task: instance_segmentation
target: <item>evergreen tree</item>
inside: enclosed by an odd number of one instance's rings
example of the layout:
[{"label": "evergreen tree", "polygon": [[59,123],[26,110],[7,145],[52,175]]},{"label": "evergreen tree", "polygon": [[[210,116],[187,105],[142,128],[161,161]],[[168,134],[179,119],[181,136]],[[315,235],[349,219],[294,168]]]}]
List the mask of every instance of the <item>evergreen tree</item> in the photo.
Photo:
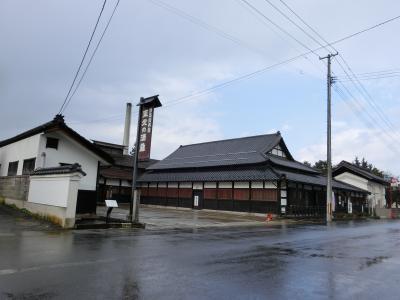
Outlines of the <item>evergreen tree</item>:
[{"label": "evergreen tree", "polygon": [[326,174],[327,172],[327,161],[325,160],[320,160],[316,162],[315,163],[313,167],[321,171],[321,173]]}]

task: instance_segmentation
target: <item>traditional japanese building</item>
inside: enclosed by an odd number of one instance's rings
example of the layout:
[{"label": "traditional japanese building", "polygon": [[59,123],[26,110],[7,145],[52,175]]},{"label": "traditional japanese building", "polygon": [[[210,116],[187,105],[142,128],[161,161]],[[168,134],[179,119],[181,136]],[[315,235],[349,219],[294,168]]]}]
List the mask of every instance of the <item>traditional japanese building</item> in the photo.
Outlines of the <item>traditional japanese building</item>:
[{"label": "traditional japanese building", "polygon": [[369,170],[355,165],[346,161],[341,161],[336,167],[333,171],[333,175],[336,180],[347,183],[365,190],[369,191],[368,200],[368,209],[371,214],[375,208],[382,208],[386,206],[386,189],[390,186],[390,182],[382,177],[378,176],[374,174]]},{"label": "traditional japanese building", "polygon": [[[113,164],[104,165],[100,164],[99,175],[99,188],[100,194],[99,199],[100,203],[106,199],[113,199],[119,202],[129,202],[131,198],[132,180],[134,160],[134,156],[130,154],[124,154],[124,145],[115,144],[101,141],[93,141],[93,144],[109,155],[113,160]],[[158,161],[150,158],[149,160],[138,163],[138,170],[139,174],[142,174],[146,168]]]},{"label": "traditional japanese building", "polygon": [[[150,166],[139,178],[141,189],[141,203],[146,204],[183,207],[199,209],[225,210],[234,211],[296,215],[325,215],[326,203],[326,177],[322,175],[316,170],[295,160],[289,151],[280,133],[276,133],[181,146],[166,158]],[[334,180],[333,185],[336,200],[345,199],[355,204],[355,209],[365,203],[367,191],[345,183]]]}]

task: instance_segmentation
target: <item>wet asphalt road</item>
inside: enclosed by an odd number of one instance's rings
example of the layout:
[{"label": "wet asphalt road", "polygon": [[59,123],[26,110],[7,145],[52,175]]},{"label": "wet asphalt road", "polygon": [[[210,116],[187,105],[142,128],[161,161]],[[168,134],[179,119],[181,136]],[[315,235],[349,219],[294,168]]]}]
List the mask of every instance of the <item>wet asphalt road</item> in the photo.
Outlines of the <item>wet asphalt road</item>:
[{"label": "wet asphalt road", "polygon": [[0,209],[0,299],[379,299],[400,299],[400,221],[374,221],[338,223],[331,226],[315,225],[260,227],[211,228],[198,230],[98,230],[64,231],[16,215],[12,216]]}]

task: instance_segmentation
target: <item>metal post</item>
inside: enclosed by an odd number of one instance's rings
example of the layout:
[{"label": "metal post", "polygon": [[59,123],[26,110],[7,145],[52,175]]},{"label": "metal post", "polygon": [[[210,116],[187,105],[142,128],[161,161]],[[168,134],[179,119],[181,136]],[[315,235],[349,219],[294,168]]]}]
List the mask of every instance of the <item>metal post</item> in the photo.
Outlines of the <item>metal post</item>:
[{"label": "metal post", "polygon": [[326,220],[328,223],[332,221],[332,168],[331,145],[331,87],[332,83],[331,68],[331,58],[337,55],[338,53],[334,54],[329,54],[325,57],[319,59],[328,59],[327,66],[327,185]]},{"label": "metal post", "polygon": [[138,150],[139,146],[140,130],[140,119],[142,112],[142,105],[139,105],[139,112],[138,117],[137,132],[135,144],[134,159],[133,169],[132,184],[131,198],[130,205],[130,215],[129,213],[130,222],[134,223],[138,223],[139,221],[139,215],[138,194],[137,187],[138,165]]}]

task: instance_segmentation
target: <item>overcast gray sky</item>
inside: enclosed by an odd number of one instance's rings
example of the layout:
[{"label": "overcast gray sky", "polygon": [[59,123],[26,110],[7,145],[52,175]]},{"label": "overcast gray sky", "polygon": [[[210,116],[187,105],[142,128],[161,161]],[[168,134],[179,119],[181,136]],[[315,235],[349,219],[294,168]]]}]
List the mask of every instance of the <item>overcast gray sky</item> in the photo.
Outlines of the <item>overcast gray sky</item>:
[{"label": "overcast gray sky", "polygon": [[[113,20],[95,57],[79,89],[65,112],[67,123],[88,138],[122,143],[124,105],[128,101],[136,103],[140,97],[160,94],[161,101],[165,103],[256,70],[306,51],[303,47],[269,24],[239,0],[204,1],[162,0],[167,3],[234,37],[238,43],[204,28],[148,0],[121,1]],[[264,133],[280,130],[296,159],[313,161],[324,158],[326,96],[325,67],[315,56],[309,55],[306,59],[302,59],[177,105],[161,108],[156,112],[152,157],[162,158],[182,144]],[[2,0],[0,4],[0,40],[1,44],[0,65],[0,139],[6,138],[49,120],[58,112],[83,53],[103,1],[44,1]],[[364,156],[378,167],[400,174],[400,167],[395,162],[400,152],[399,144],[394,137],[400,137],[398,132],[400,107],[398,99],[399,77],[362,81],[365,87],[396,129],[390,129],[376,116],[372,127],[364,120],[375,113],[350,84],[345,84],[353,91],[355,100],[345,96],[347,104],[334,93],[333,106],[334,134],[333,138],[334,162],[344,159],[352,160],[355,155]],[[288,4],[330,42],[400,14],[400,1],[346,1],[286,0]],[[336,45],[355,73],[371,72],[398,68],[400,64],[398,54],[400,21],[396,21]],[[316,44],[286,20],[264,0],[247,0],[253,5],[310,48],[317,48]],[[116,1],[108,0],[99,29],[103,29]],[[333,61],[333,70],[339,75],[343,73]],[[279,0],[271,0],[278,7],[286,9]],[[323,49],[318,55],[327,54]],[[357,108],[357,100],[362,106]]]}]

